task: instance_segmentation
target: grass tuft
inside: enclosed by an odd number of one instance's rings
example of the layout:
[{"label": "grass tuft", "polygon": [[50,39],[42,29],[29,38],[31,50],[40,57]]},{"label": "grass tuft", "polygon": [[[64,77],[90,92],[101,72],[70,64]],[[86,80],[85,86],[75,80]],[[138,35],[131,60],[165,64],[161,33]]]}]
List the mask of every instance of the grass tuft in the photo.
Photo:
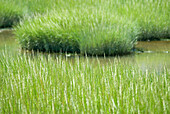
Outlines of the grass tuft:
[{"label": "grass tuft", "polygon": [[4,1],[0,1],[0,28],[4,28],[11,27],[19,22],[20,18],[22,18],[23,14],[22,9],[18,6],[14,4],[15,3],[11,1],[11,2]]}]

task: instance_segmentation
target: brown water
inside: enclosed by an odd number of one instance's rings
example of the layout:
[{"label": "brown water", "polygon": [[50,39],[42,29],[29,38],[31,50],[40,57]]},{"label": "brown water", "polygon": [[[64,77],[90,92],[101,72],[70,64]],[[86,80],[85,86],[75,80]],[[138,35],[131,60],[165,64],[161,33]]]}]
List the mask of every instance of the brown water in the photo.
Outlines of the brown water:
[{"label": "brown water", "polygon": [[[118,57],[98,57],[98,59],[95,58],[97,57],[89,57],[87,58],[91,61],[100,61],[100,63],[104,65],[110,63],[110,62],[114,64],[115,60],[118,60],[118,62],[128,64],[134,66],[138,66],[143,70],[145,71],[146,69],[151,70],[155,70],[162,71],[162,70],[165,66],[169,68],[170,68],[170,41],[154,41],[150,42],[138,42],[136,46],[136,47],[141,49],[145,52],[143,53],[137,53],[126,56]],[[12,32],[12,30],[0,30],[0,53],[1,55],[2,51],[7,50],[5,51],[14,55],[18,54],[21,51],[18,44],[15,40],[15,36]],[[73,63],[76,57],[75,56],[71,56],[67,58]],[[82,61],[85,60],[85,57],[81,56],[78,56]],[[57,56],[59,56],[56,54],[52,54]]]},{"label": "brown water", "polygon": [[13,35],[12,30],[8,29],[3,29],[5,30],[0,30],[0,52],[5,49],[9,51],[11,53],[16,53],[19,48],[19,47],[15,40],[14,33]]},{"label": "brown water", "polygon": [[156,53],[154,52],[166,53],[170,53],[170,41],[147,41],[149,42],[143,41],[141,41],[137,43],[136,48],[142,49],[143,51],[148,52],[153,52]]}]

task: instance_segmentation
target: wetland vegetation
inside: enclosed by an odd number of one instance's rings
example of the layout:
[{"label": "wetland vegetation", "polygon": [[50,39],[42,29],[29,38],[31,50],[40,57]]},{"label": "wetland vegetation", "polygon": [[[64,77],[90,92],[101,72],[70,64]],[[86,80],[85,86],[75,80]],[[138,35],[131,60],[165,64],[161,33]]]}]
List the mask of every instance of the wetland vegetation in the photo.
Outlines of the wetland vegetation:
[{"label": "wetland vegetation", "polygon": [[[0,28],[12,27],[12,30],[0,30],[0,113],[91,113],[164,113],[166,114],[170,113],[170,89],[170,41],[151,41],[152,40],[162,40],[170,38],[170,33],[169,29],[170,25],[169,18],[169,6],[167,0],[128,0],[130,1],[122,0],[56,0],[0,0]],[[132,53],[137,47],[140,51],[130,55],[126,54]],[[120,57],[114,55],[126,55]],[[58,53],[47,53],[49,52],[60,52]],[[151,42],[142,42],[148,40]],[[68,54],[62,55],[63,52]],[[75,53],[71,55],[67,53]]]},{"label": "wetland vegetation", "polygon": [[[53,0],[49,1],[33,0],[26,1],[28,0],[17,0],[13,1],[9,0],[1,0],[2,4],[0,5],[3,10],[1,11],[2,15],[0,18],[1,26],[2,27],[10,26],[8,24],[12,24],[18,22],[18,18],[22,20],[20,23],[15,26],[15,33],[19,43],[24,49],[31,50],[37,50],[47,52],[65,52],[86,54],[93,55],[122,55],[130,53],[134,45],[137,40],[159,40],[165,38],[170,38],[170,34],[169,29],[170,25],[169,21],[169,11],[168,2],[165,0],[150,1],[146,0],[142,1],[138,0],[132,0],[128,1],[122,0],[118,1],[112,0],[104,1],[106,0],[88,0],[84,1],[80,0]],[[8,21],[7,25],[6,25],[5,21]]]},{"label": "wetland vegetation", "polygon": [[28,52],[22,52],[17,44],[11,31],[5,31],[0,34],[0,87],[1,85],[0,94],[0,101],[1,113],[74,113],[165,113],[169,114],[169,98],[170,94],[169,90],[170,84],[170,69],[169,53],[146,53],[117,57],[109,57],[105,58],[101,57],[85,57],[76,55],[70,57],[56,54]]},{"label": "wetland vegetation", "polygon": [[153,71],[151,72],[147,70],[143,71],[136,66],[131,65],[127,64],[122,64],[115,61],[114,63],[108,62],[103,65],[98,61],[89,61],[88,57],[84,61],[78,58],[79,57],[75,58],[74,63],[60,56],[54,59],[49,54],[47,58],[40,54],[36,57],[32,58],[32,57],[25,54],[19,54],[15,56],[12,56],[6,52],[2,52],[0,62],[1,70],[0,68],[1,78],[1,112],[4,113],[8,112],[11,113],[69,113],[156,113],[169,113],[169,91],[170,73],[169,69],[165,66],[161,72]]}]

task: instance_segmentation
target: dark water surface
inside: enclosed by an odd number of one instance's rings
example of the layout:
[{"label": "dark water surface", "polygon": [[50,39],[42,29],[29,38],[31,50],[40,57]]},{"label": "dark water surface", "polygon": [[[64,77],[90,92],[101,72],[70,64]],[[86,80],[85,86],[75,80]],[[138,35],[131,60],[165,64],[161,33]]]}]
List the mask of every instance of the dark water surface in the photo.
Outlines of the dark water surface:
[{"label": "dark water surface", "polygon": [[[141,49],[145,52],[143,53],[137,53],[126,56],[116,57],[98,57],[98,59],[95,58],[97,57],[89,57],[87,58],[91,61],[101,61],[99,62],[104,65],[110,63],[110,62],[114,64],[115,60],[121,63],[129,64],[129,65],[141,67],[140,68],[145,71],[146,69],[151,70],[155,69],[153,70],[163,71],[161,70],[165,67],[170,68],[170,41],[153,41],[151,42],[138,42],[136,46],[136,47]],[[3,51],[6,50],[6,52],[10,53],[14,55],[15,55],[22,51],[21,50],[18,44],[15,39],[15,35],[11,32],[13,31],[8,29],[6,30],[0,30],[0,53],[1,55]],[[76,57],[71,57],[68,57],[69,60],[73,62],[75,62],[74,61]],[[80,60],[85,60],[85,57],[79,56]],[[52,55],[56,55],[57,57],[57,53]],[[92,62],[94,63],[96,62]]]}]

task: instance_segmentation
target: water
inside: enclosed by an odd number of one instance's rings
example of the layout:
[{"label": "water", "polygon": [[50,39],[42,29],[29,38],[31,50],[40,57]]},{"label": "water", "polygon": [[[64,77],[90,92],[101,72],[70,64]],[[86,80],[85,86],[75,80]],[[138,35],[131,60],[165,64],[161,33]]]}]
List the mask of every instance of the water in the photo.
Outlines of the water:
[{"label": "water", "polygon": [[[152,70],[156,70],[159,72],[161,72],[162,71],[164,67],[170,68],[170,41],[153,41],[151,42],[138,42],[136,46],[138,48],[139,48],[145,52],[143,53],[137,53],[126,56],[118,57],[98,57],[98,59],[95,58],[97,57],[88,57],[89,61],[91,61],[94,63],[98,61],[100,61],[100,63],[104,65],[110,63],[114,64],[115,60],[119,62],[120,63],[126,64],[134,66],[137,66],[141,68],[141,70],[145,71],[146,69],[152,71]],[[22,52],[18,44],[15,39],[15,35],[12,32],[12,30],[0,30],[0,54],[5,50],[9,53],[13,55],[15,55],[19,53],[20,52]],[[73,61],[77,58],[74,56],[68,56],[67,59],[68,60],[72,62],[75,62]],[[83,60],[84,62],[85,58],[86,57],[82,56],[78,56],[82,62]],[[53,54],[53,56],[58,56],[58,54]],[[48,54],[44,54],[45,57]]]},{"label": "water", "polygon": [[0,53],[1,51],[6,49],[7,50],[11,53],[16,53],[18,51],[19,47],[15,40],[14,33],[13,35],[12,30],[8,29],[3,29],[5,30],[0,30]]},{"label": "water", "polygon": [[145,42],[147,41],[141,41],[137,43],[136,47],[148,53],[150,52],[151,53],[159,53],[157,52],[162,53],[170,53],[170,41],[168,40],[166,41],[151,41]]}]

